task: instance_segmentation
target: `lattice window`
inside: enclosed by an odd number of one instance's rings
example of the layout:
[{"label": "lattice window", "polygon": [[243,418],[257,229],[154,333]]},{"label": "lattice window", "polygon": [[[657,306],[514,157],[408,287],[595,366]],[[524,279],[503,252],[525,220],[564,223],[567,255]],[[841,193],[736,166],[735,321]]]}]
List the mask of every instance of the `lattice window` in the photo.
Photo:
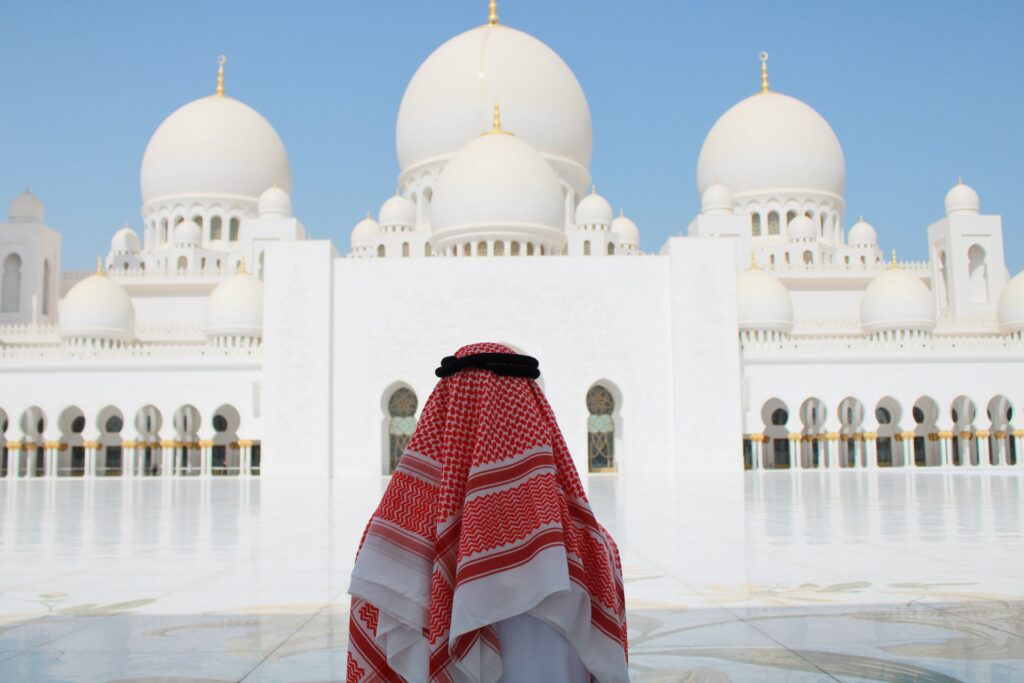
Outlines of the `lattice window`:
[{"label": "lattice window", "polygon": [[610,392],[604,387],[597,385],[589,390],[586,397],[586,402],[589,414],[587,421],[588,441],[588,468],[590,472],[609,472],[615,470],[614,457],[614,421],[612,415],[614,411],[614,400]]},{"label": "lattice window", "polygon": [[388,400],[389,428],[388,474],[392,473],[395,469],[415,430],[416,424],[415,414],[418,403],[415,393],[409,389],[404,387],[396,390]]}]

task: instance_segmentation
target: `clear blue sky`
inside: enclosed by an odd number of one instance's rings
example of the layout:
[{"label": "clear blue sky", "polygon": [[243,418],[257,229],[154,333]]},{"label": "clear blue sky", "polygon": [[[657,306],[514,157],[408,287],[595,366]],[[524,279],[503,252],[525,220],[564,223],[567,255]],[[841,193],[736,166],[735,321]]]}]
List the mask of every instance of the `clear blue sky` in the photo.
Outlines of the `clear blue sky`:
[{"label": "clear blue sky", "polygon": [[[883,249],[897,248],[902,260],[926,258],[926,225],[942,216],[944,194],[960,175],[980,193],[983,212],[1002,214],[1008,267],[1013,274],[1024,268],[1024,113],[1024,49],[1020,45],[1024,3],[941,1],[662,2],[586,0],[505,0],[499,5],[502,21],[537,36],[555,49],[574,70],[588,97],[594,124],[593,176],[602,193],[638,221],[643,251],[656,251],[667,237],[683,230],[696,211],[695,165],[705,133],[724,110],[758,88],[760,50],[769,50],[772,88],[802,99],[822,113],[838,133],[847,158],[847,227],[862,213],[878,230]],[[393,193],[397,172],[393,126],[404,87],[424,57],[448,38],[485,20],[486,0],[335,2],[64,2],[5,0],[0,6],[0,86],[0,201],[3,205],[28,184],[47,206],[47,222],[64,233],[64,268],[88,268],[123,222],[141,229],[138,171],[146,142],[162,119],[181,104],[214,91],[217,54],[228,54],[228,92],[262,112],[284,138],[293,169],[295,211],[315,237],[330,237],[344,252],[353,223]]]}]

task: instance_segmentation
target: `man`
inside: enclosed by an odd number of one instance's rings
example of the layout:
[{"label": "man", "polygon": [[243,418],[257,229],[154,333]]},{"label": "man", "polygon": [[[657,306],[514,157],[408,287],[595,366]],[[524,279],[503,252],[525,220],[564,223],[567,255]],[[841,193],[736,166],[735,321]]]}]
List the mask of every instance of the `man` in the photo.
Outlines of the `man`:
[{"label": "man", "polygon": [[444,360],[435,373],[441,378],[424,407],[418,425],[364,534],[352,574],[347,681],[353,683],[377,681],[515,683],[546,681],[624,683],[628,680],[626,624],[621,566],[615,544],[593,515],[551,409],[535,380],[539,376],[538,361],[499,344],[469,344]]}]

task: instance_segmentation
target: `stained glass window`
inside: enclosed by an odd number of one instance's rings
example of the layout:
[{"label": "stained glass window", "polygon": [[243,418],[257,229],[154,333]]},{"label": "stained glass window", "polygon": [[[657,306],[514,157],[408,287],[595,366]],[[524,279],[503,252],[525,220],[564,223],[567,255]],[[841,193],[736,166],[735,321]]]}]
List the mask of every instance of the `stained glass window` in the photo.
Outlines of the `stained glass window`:
[{"label": "stained glass window", "polygon": [[402,454],[408,445],[416,426],[415,413],[418,405],[415,393],[409,389],[404,387],[396,390],[391,396],[388,402],[389,426],[389,443],[388,474],[394,471]]},{"label": "stained glass window", "polygon": [[588,468],[590,472],[607,472],[614,471],[614,423],[612,415],[614,408],[614,400],[610,392],[602,386],[596,385],[587,392],[586,402],[589,413],[587,421],[588,441]]}]

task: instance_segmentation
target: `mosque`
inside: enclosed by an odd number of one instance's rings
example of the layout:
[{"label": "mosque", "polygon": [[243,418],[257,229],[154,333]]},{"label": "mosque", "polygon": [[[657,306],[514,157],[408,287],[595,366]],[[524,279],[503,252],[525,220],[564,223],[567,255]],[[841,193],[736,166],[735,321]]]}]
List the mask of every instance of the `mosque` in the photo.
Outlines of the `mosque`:
[{"label": "mosque", "polygon": [[43,203],[28,191],[13,198],[0,240],[0,477],[363,476],[388,473],[408,441],[441,357],[474,340],[499,341],[540,359],[543,385],[581,472],[667,473],[754,469],[1021,468],[1024,433],[1013,422],[1024,396],[1024,272],[1011,278],[1004,261],[1001,216],[983,213],[976,190],[958,181],[926,230],[928,261],[906,263],[885,255],[873,226],[861,219],[846,227],[844,150],[832,128],[810,105],[772,89],[763,53],[760,79],[708,131],[695,168],[701,207],[684,236],[669,238],[656,254],[640,252],[638,225],[591,188],[592,127],[586,97],[569,66],[548,45],[500,22],[493,1],[487,23],[450,38],[425,59],[406,88],[397,116],[398,192],[352,228],[347,253],[331,240],[310,239],[291,202],[292,179],[286,147],[267,118],[227,93],[222,58],[215,91],[173,111],[152,134],[141,163],[142,228],[119,228],[94,273],[61,270],[61,231],[46,224]]}]

